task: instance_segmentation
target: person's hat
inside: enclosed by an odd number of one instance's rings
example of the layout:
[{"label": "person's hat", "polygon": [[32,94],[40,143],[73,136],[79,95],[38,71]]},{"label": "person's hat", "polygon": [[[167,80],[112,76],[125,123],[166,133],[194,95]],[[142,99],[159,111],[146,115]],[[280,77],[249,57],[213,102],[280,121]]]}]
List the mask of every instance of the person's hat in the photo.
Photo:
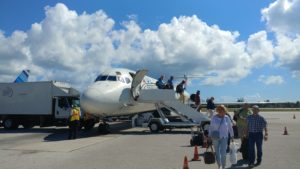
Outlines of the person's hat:
[{"label": "person's hat", "polygon": [[259,109],[259,106],[257,105],[252,106],[253,109]]}]

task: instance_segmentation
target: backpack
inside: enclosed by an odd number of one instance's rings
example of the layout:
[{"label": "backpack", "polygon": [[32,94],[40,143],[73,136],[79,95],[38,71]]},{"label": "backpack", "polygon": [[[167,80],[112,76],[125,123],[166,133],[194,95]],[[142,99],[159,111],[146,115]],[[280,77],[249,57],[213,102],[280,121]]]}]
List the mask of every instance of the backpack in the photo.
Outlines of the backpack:
[{"label": "backpack", "polygon": [[176,93],[182,93],[183,91],[183,86],[184,85],[180,84],[176,86]]},{"label": "backpack", "polygon": [[190,100],[194,102],[195,102],[195,100],[196,94],[191,94],[190,96]]}]

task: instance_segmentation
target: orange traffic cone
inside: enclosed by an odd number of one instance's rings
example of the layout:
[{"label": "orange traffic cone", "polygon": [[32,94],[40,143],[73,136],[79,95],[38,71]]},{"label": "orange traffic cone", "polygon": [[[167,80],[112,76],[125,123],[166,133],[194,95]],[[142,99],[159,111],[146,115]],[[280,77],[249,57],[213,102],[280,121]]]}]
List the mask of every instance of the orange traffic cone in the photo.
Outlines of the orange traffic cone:
[{"label": "orange traffic cone", "polygon": [[200,161],[200,158],[199,157],[197,145],[194,147],[194,156],[192,160],[193,161]]},{"label": "orange traffic cone", "polygon": [[185,155],[184,160],[183,169],[189,169],[187,157]]},{"label": "orange traffic cone", "polygon": [[288,135],[287,127],[284,127],[284,131],[283,135]]},{"label": "orange traffic cone", "polygon": [[296,119],[296,117],[294,113],[293,119]]}]

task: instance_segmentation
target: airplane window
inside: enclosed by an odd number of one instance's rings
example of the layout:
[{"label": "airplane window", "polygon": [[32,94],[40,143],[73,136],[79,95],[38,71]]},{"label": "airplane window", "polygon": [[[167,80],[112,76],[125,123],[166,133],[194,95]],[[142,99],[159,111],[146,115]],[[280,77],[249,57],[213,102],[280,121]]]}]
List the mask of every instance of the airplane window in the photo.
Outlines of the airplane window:
[{"label": "airplane window", "polygon": [[95,82],[98,81],[105,81],[106,80],[108,76],[104,76],[100,75],[96,78]]},{"label": "airplane window", "polygon": [[107,80],[110,81],[117,81],[117,80],[116,76],[108,76]]},{"label": "airplane window", "polygon": [[125,79],[127,84],[129,84],[131,82],[129,78],[126,77]]}]

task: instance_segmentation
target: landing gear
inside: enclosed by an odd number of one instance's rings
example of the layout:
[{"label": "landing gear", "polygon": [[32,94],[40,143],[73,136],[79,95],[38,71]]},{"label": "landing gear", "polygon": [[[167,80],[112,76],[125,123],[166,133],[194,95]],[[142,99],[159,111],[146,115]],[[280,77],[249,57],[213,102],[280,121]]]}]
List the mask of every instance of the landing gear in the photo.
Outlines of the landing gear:
[{"label": "landing gear", "polygon": [[108,123],[104,122],[102,123],[100,123],[98,127],[98,132],[101,134],[106,134],[110,133],[110,128]]}]

